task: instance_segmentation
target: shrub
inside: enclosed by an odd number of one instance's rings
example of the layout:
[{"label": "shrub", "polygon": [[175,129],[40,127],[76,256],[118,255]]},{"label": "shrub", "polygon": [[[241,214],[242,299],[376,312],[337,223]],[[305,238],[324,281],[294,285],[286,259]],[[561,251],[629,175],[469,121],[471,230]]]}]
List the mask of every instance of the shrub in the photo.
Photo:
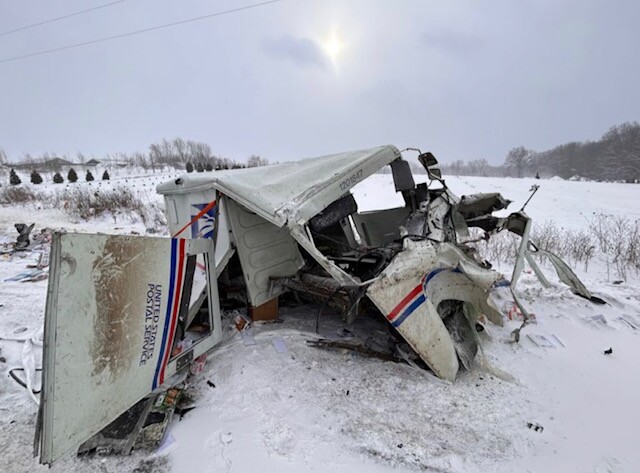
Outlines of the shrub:
[{"label": "shrub", "polygon": [[53,177],[53,182],[57,184],[63,183],[64,181],[63,177],[62,176],[59,172],[56,172]]},{"label": "shrub", "polygon": [[21,204],[28,202],[33,201],[39,198],[33,191],[28,188],[22,187],[5,187],[0,190],[0,204],[5,205]]},{"label": "shrub", "polygon": [[191,162],[187,162],[186,167],[187,174],[188,173],[192,173],[194,170],[194,168]]},{"label": "shrub", "polygon": [[35,170],[34,169],[31,173],[30,178],[31,183],[35,184],[36,185],[40,184],[44,181],[43,180],[40,174]]},{"label": "shrub", "polygon": [[68,173],[67,178],[69,182],[74,183],[77,181],[78,177],[76,171],[72,168],[71,168]]},{"label": "shrub", "polygon": [[203,163],[197,163],[195,168],[197,172],[204,172],[204,168],[202,164]]},{"label": "shrub", "polygon": [[86,175],[86,180],[87,182],[94,181],[94,177],[90,170],[87,170]]},{"label": "shrub", "polygon": [[107,170],[106,169],[103,173],[102,178],[102,180],[110,180],[110,176]]},{"label": "shrub", "polygon": [[206,163],[205,166],[205,170],[208,171],[213,171],[213,165],[210,163]]},{"label": "shrub", "polygon": [[13,185],[19,185],[21,182],[21,180],[17,174],[14,169],[11,169],[10,174],[10,184]]}]

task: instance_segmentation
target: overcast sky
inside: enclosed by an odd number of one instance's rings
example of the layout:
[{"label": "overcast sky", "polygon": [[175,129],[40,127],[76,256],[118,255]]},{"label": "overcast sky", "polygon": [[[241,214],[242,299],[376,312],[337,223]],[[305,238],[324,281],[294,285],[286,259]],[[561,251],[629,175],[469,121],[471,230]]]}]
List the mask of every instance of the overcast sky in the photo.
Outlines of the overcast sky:
[{"label": "overcast sky", "polygon": [[[276,162],[386,144],[430,150],[442,161],[483,158],[495,163],[502,162],[509,148],[521,145],[541,151],[566,141],[597,139],[613,124],[640,119],[640,2],[631,0],[502,0],[498,1],[362,0],[283,0],[278,3],[233,14],[86,47],[0,64],[0,145],[12,159],[26,152],[37,154],[46,151],[74,156],[77,151],[98,157],[106,153],[146,150],[150,143],[177,136],[209,143],[217,154],[241,160],[254,152]],[[0,37],[0,59],[117,34],[253,3],[249,0],[129,0],[116,5],[45,26]],[[104,0],[0,0],[0,32],[108,2]]]}]

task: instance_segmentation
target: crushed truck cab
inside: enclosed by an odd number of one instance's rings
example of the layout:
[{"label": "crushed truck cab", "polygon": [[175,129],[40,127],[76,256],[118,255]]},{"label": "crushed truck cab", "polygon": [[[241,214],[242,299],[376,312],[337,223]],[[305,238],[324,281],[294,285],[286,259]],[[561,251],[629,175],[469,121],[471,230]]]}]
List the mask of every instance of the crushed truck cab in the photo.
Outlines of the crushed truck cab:
[{"label": "crushed truck cab", "polygon": [[[443,380],[454,381],[460,369],[472,369],[479,348],[478,323],[502,324],[502,314],[491,297],[495,287],[507,284],[527,323],[528,315],[514,290],[526,260],[544,285],[549,284],[532,257],[536,252],[549,258],[559,276],[577,295],[597,301],[564,262],[554,255],[538,249],[529,237],[531,222],[523,209],[504,218],[493,215],[511,203],[498,193],[457,197],[447,186],[433,154],[418,152],[418,160],[430,182],[416,184],[409,163],[393,145],[263,167],[187,174],[158,186],[157,191],[164,196],[171,238],[67,234],[54,235],[45,321],[43,385],[36,437],[41,462],[50,463],[91,438],[148,395],[172,386],[194,359],[214,348],[221,338],[221,307],[233,298],[256,308],[291,290],[339,310],[348,324],[365,311],[376,311],[430,369]],[[469,228],[479,228],[487,239],[504,230],[522,237],[510,283],[478,256],[469,238]],[[386,168],[391,174],[396,192],[402,196],[403,205],[385,210],[360,211],[351,191],[354,186]],[[132,440],[119,445],[120,451],[131,451]]]}]

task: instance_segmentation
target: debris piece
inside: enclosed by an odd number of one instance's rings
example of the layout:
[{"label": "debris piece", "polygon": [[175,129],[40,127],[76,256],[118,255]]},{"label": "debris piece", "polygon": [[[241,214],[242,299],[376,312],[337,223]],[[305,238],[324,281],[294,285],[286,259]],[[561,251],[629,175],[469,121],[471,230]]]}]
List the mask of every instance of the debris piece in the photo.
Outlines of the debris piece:
[{"label": "debris piece", "polygon": [[390,361],[399,362],[404,360],[388,353],[374,350],[369,348],[363,344],[337,340],[335,341],[324,339],[320,339],[316,340],[307,340],[307,345],[318,348],[333,348],[350,350],[364,355],[381,359],[385,361]]},{"label": "debris piece", "polygon": [[285,342],[282,338],[278,337],[273,340],[273,344],[275,348],[278,353],[284,353],[288,352],[288,349]]},{"label": "debris piece", "polygon": [[30,269],[32,270],[22,272],[10,278],[3,280],[6,282],[15,282],[23,280],[29,278],[31,278],[40,274],[44,271],[40,269]]},{"label": "debris piece", "polygon": [[540,424],[528,422],[527,424],[528,428],[529,428],[537,432],[542,433],[544,429],[543,426],[539,425]]},{"label": "debris piece", "polygon": [[620,320],[624,322],[633,329],[635,330],[639,330],[640,328],[640,323],[639,323],[628,315],[624,315],[620,316],[619,319]]},{"label": "debris piece", "polygon": [[207,385],[212,388],[215,388],[216,386],[212,381],[208,380],[207,381]]},{"label": "debris piece", "polygon": [[196,408],[196,406],[189,406],[191,407],[180,408],[176,408],[176,413],[180,414],[179,415],[179,421],[181,421],[185,414]]},{"label": "debris piece", "polygon": [[15,249],[18,250],[24,249],[28,247],[30,243],[29,235],[35,225],[35,222],[28,226],[23,223],[18,223],[14,225],[19,234],[15,245]]},{"label": "debris piece", "polygon": [[278,318],[278,298],[276,297],[258,306],[249,306],[249,315],[253,321],[272,321]]},{"label": "debris piece", "polygon": [[14,334],[18,334],[24,332],[28,330],[26,326],[25,328],[24,326],[22,327],[15,328],[13,332]]},{"label": "debris piece", "polygon": [[[505,310],[507,314],[507,319],[512,320],[523,321],[525,317],[522,311],[518,306],[516,302],[508,302],[505,306]],[[533,312],[528,314],[529,319],[528,323],[535,323],[536,316]]]},{"label": "debris piece", "polygon": [[613,352],[613,350],[611,346],[610,348],[604,351],[604,355],[611,355]]},{"label": "debris piece", "polygon": [[[24,368],[14,368],[9,370],[9,374],[18,384],[28,390],[27,382],[15,373],[20,372],[25,372]],[[42,390],[33,388],[32,389],[33,394],[39,394]],[[4,357],[0,357],[0,361],[5,362],[7,361]],[[35,370],[37,372],[41,372],[42,370],[40,367]]]},{"label": "debris piece", "polygon": [[39,244],[47,244],[51,242],[53,230],[50,228],[43,228],[39,233],[32,236],[33,242]]},{"label": "debris piece", "polygon": [[243,341],[244,346],[252,346],[256,345],[256,344],[251,327],[247,328],[241,332],[241,336]]},{"label": "debris piece", "polygon": [[625,281],[621,280],[616,280],[612,282],[612,284],[617,285],[621,284]]},{"label": "debris piece", "polygon": [[233,441],[233,437],[231,432],[226,432],[228,433],[221,433],[220,438],[221,442],[224,444],[228,444],[232,442]]},{"label": "debris piece", "polygon": [[234,317],[234,321],[235,327],[237,331],[241,331],[248,325],[246,320],[238,313],[239,314]]},{"label": "debris piece", "polygon": [[204,369],[207,360],[207,356],[206,354],[202,354],[193,361],[190,366],[190,372],[192,375],[196,375],[201,373]]},{"label": "debris piece", "polygon": [[[527,334],[527,336],[531,341],[533,343],[538,347],[552,348],[556,348],[556,344],[554,344],[552,340],[543,335],[537,334]],[[558,341],[559,343],[559,338]]]},{"label": "debris piece", "polygon": [[554,334],[551,335],[560,346],[565,347],[565,344]]},{"label": "debris piece", "polygon": [[607,325],[607,321],[603,314],[598,314],[589,317],[588,320],[597,324],[603,325]]},{"label": "debris piece", "polygon": [[173,387],[169,389],[164,393],[159,396],[157,401],[155,405],[157,409],[161,410],[165,410],[175,408],[180,397],[183,391],[182,389]]}]

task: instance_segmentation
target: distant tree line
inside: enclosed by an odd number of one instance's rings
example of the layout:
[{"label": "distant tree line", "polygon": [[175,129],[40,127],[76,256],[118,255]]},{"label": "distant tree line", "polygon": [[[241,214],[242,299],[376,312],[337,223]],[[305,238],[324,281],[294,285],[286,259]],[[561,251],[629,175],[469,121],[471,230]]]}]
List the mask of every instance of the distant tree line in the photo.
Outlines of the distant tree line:
[{"label": "distant tree line", "polygon": [[[175,138],[171,140],[163,139],[158,143],[151,144],[146,152],[118,153],[102,157],[100,162],[122,167],[135,166],[154,172],[168,167],[183,170],[190,166],[192,170],[205,171],[261,166],[269,164],[267,160],[257,155],[251,155],[246,162],[237,161],[232,159],[215,155],[208,144],[180,138]],[[91,166],[91,161],[82,153],[78,153],[73,161],[66,155],[57,155],[53,153],[46,152],[39,156],[34,156],[28,153],[23,154],[15,163],[15,168],[30,171],[60,173],[60,178],[64,169],[72,165]],[[4,172],[10,164],[4,151],[0,149],[0,172]]]},{"label": "distant tree line", "polygon": [[582,179],[610,181],[640,182],[640,124],[636,122],[628,122],[610,128],[599,140],[594,141],[565,143],[547,151],[538,152],[519,146],[509,151],[502,165],[492,166],[483,158],[467,162],[459,160],[451,163],[441,164],[442,174],[489,176],[532,177],[542,175],[547,177],[556,176],[566,179]]},{"label": "distant tree line", "polygon": [[594,180],[640,182],[640,124],[636,122],[629,122],[611,127],[599,140],[595,141],[566,143],[547,151],[535,154],[531,160],[530,169],[539,168],[540,172],[550,173],[565,178],[582,177]]}]

